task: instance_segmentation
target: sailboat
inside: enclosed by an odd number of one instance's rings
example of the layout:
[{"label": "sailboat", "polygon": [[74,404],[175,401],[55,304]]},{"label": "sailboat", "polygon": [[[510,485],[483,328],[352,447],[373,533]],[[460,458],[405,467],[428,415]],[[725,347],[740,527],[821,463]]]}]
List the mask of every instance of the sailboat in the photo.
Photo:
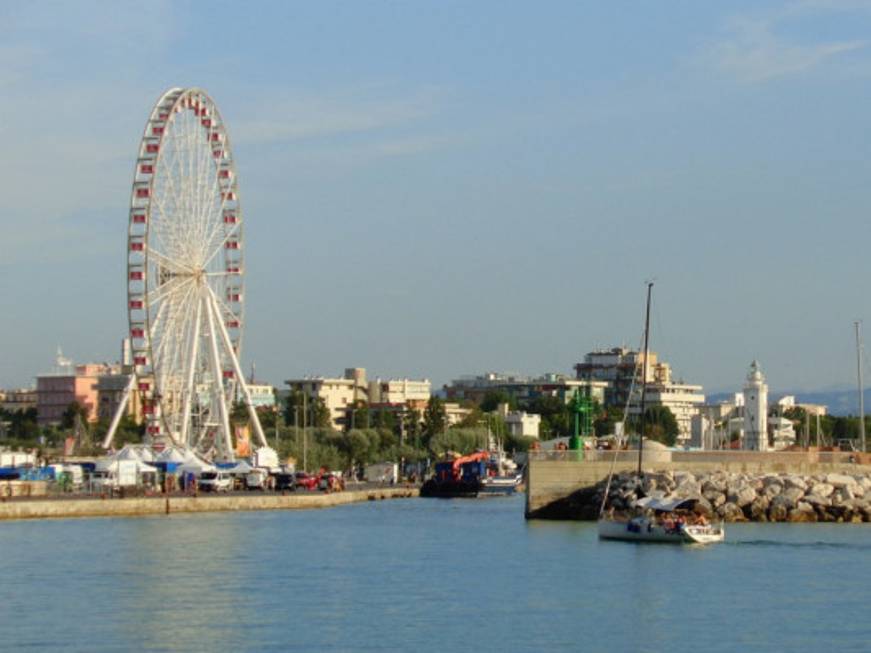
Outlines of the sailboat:
[{"label": "sailboat", "polygon": [[[724,541],[725,532],[722,522],[717,525],[710,524],[702,518],[694,518],[694,523],[690,522],[690,511],[694,506],[695,498],[642,497],[635,502],[637,514],[626,518],[617,517],[611,512],[605,513],[608,492],[613,474],[613,465],[608,479],[597,525],[599,538],[604,539],[645,542],[709,544]],[[653,283],[648,282],[644,338],[644,347],[640,411],[641,413],[637,477],[642,479],[642,462],[645,427],[645,407],[649,345],[650,308]]]}]

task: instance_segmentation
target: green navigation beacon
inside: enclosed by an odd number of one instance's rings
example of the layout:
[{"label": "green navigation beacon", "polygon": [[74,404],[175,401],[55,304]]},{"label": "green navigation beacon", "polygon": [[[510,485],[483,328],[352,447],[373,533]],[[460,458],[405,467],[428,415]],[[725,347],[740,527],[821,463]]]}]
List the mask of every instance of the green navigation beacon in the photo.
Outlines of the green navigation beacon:
[{"label": "green navigation beacon", "polygon": [[570,408],[574,415],[574,433],[569,441],[569,449],[583,451],[583,438],[592,436],[592,424],[593,402],[589,394],[589,385],[582,395],[580,388],[575,388],[574,394],[570,403]]}]

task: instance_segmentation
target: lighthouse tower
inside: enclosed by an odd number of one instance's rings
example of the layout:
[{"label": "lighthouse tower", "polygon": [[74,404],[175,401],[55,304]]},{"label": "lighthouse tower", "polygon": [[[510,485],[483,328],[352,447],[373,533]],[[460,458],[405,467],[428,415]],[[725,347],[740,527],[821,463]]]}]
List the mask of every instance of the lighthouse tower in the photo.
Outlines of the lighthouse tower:
[{"label": "lighthouse tower", "polygon": [[751,365],[743,391],[744,397],[744,429],[743,450],[764,451],[768,449],[767,421],[767,400],[768,388],[758,362],[754,360]]}]

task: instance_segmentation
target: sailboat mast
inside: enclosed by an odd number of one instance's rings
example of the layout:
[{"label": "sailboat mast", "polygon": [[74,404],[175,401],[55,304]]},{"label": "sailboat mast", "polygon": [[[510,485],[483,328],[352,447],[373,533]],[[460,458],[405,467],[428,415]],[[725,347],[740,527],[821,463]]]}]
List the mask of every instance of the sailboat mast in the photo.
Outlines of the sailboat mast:
[{"label": "sailboat mast", "polygon": [[859,420],[860,442],[861,451],[866,452],[865,416],[864,403],[863,374],[861,336],[861,322],[857,320],[855,323],[857,358],[858,393],[859,407]]},{"label": "sailboat mast", "polygon": [[647,379],[649,348],[649,332],[650,314],[651,298],[653,282],[648,282],[646,311],[644,335],[644,351],[642,369],[642,385],[640,407],[641,416],[640,423],[639,448],[637,476],[640,478],[642,473],[642,461],[643,445],[645,429],[645,407]]}]

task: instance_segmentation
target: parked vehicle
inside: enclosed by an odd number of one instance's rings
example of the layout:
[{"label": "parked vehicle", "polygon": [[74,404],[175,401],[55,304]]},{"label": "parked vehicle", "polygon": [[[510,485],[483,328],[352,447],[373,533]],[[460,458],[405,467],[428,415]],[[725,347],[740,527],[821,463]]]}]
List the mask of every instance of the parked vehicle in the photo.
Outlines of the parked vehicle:
[{"label": "parked vehicle", "polygon": [[125,487],[132,487],[137,485],[139,462],[131,460],[115,460],[99,466],[92,474],[90,479],[92,487],[96,491],[100,491],[118,489]]},{"label": "parked vehicle", "polygon": [[233,477],[228,472],[222,471],[211,472],[207,471],[201,473],[198,479],[198,488],[204,491],[223,492],[228,492],[232,489]]},{"label": "parked vehicle", "polygon": [[282,472],[275,475],[275,487],[276,491],[282,491],[295,490],[296,483],[295,481],[295,473]]},{"label": "parked vehicle", "polygon": [[305,472],[296,472],[295,477],[295,485],[306,490],[312,490],[317,489],[320,477],[311,475]]},{"label": "parked vehicle", "polygon": [[49,467],[53,470],[55,480],[59,487],[66,491],[74,491],[82,488],[84,480],[84,474],[81,466],[76,464],[54,464]]},{"label": "parked vehicle", "polygon": [[269,489],[270,481],[269,473],[265,470],[261,469],[252,469],[245,477],[245,485],[247,490],[257,490],[264,491]]},{"label": "parked vehicle", "polygon": [[336,472],[324,471],[319,475],[318,486],[319,489],[327,492],[343,490],[344,488],[344,481],[341,472]]},{"label": "parked vehicle", "polygon": [[377,482],[385,484],[394,484],[399,481],[398,463],[386,462],[381,463],[371,464],[365,467],[364,474],[365,481],[373,482]]}]

